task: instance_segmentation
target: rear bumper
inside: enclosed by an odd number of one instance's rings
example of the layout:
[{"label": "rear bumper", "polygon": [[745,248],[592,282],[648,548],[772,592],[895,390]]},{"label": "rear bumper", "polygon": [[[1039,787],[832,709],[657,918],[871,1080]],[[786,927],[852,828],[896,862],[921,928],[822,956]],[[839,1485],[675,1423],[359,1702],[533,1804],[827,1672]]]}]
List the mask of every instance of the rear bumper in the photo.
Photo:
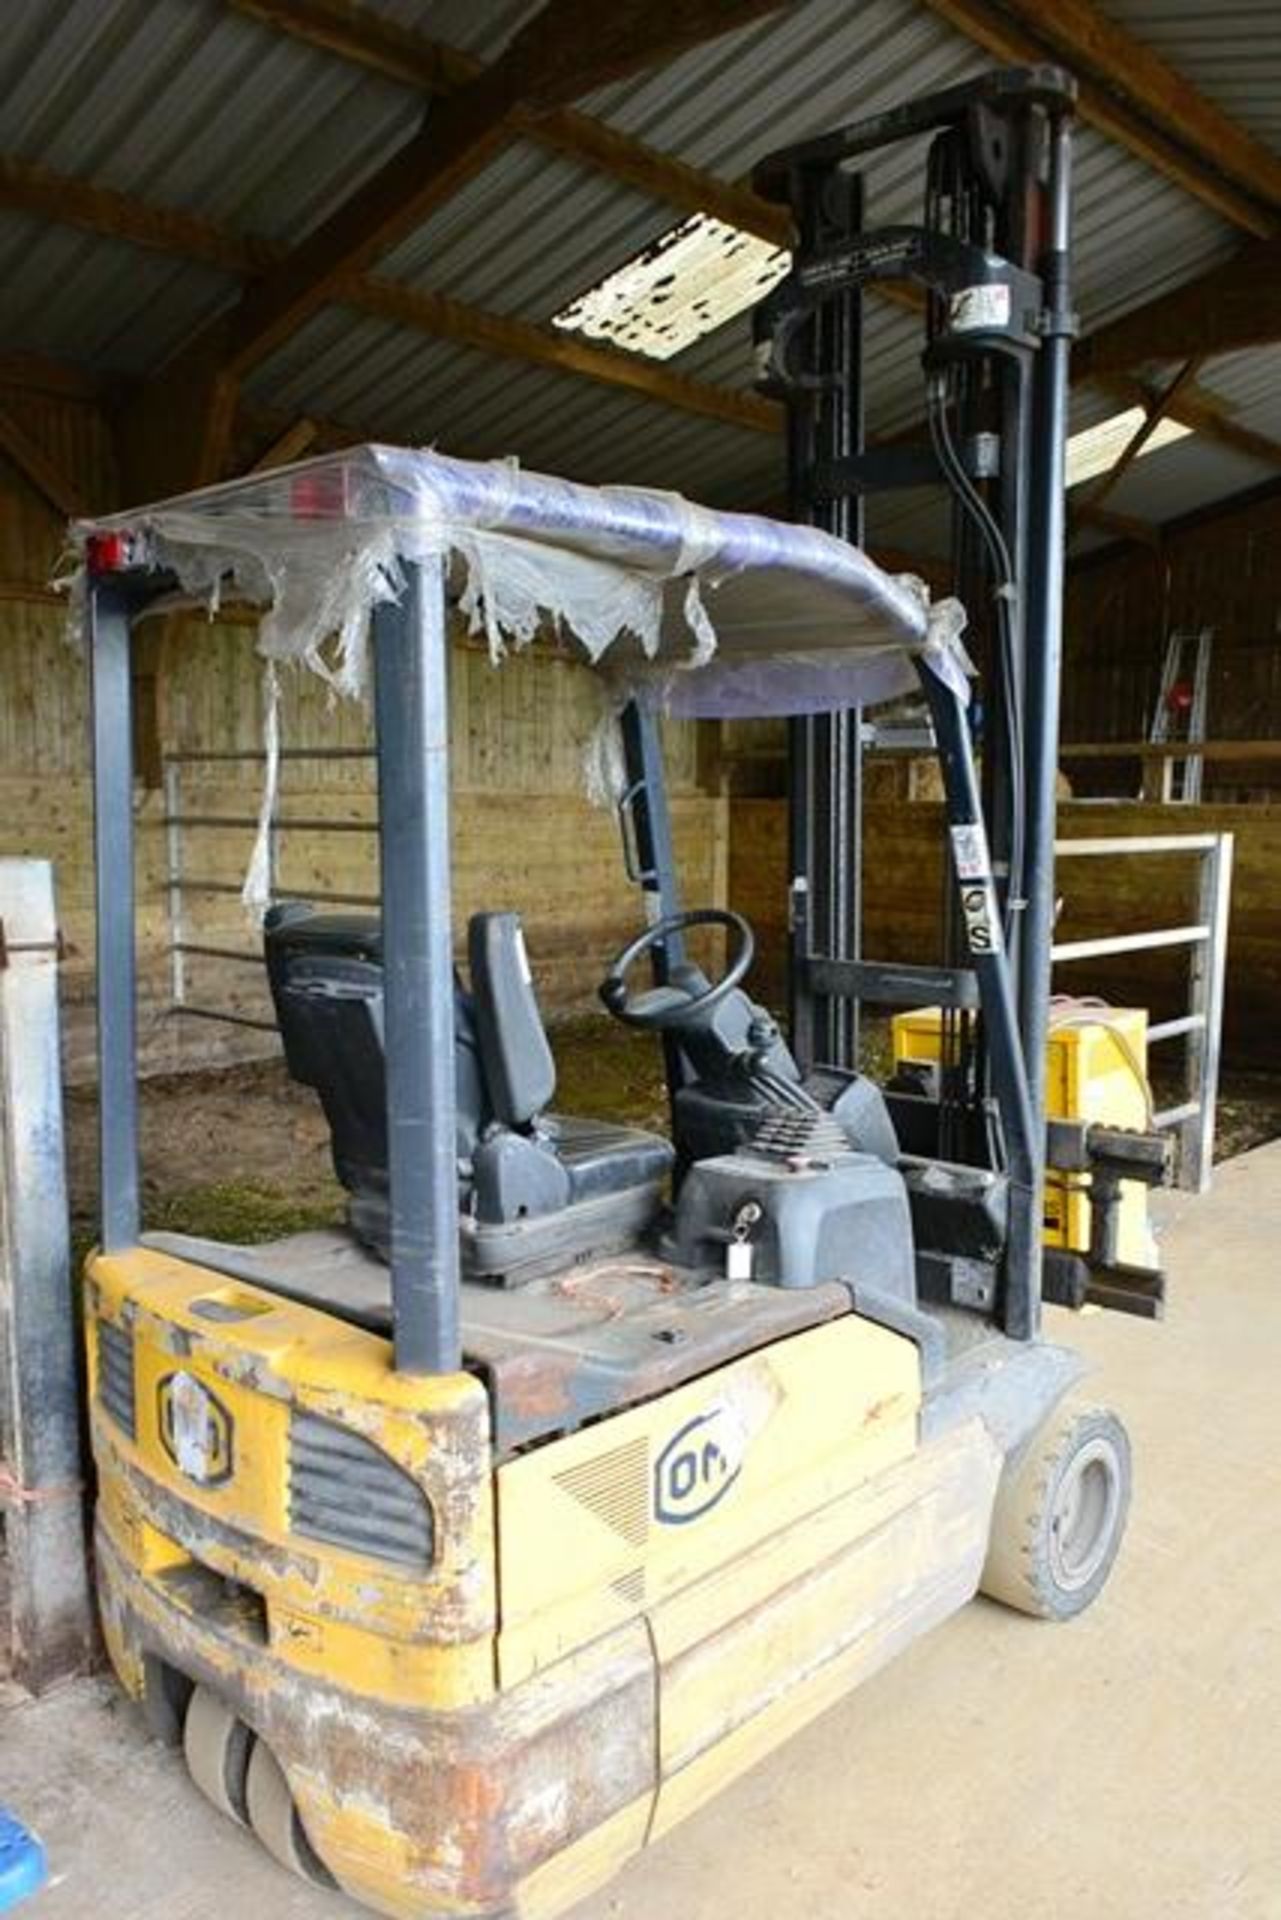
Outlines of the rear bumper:
[{"label": "rear bumper", "polygon": [[653,1805],[657,1735],[652,1651],[642,1622],[633,1623],[519,1686],[476,1705],[440,1712],[398,1709],[301,1673],[266,1646],[255,1646],[183,1604],[181,1585],[138,1573],[100,1516],[96,1533],[100,1601],[108,1644],[121,1681],[138,1698],[145,1694],[148,1655],[213,1689],[269,1744],[284,1769],[311,1843],[347,1893],[397,1920],[459,1915],[479,1920],[556,1911],[607,1879],[643,1843]]}]

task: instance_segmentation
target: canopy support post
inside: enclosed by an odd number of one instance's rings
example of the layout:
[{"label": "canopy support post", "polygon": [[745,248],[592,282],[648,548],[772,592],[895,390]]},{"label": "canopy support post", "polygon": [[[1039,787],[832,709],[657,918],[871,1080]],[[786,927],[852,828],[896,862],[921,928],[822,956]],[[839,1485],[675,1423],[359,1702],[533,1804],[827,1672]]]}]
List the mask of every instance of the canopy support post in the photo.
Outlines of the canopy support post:
[{"label": "canopy support post", "polygon": [[423,1375],[455,1372],[461,1367],[459,1234],[449,806],[447,647],[444,564],[440,558],[406,567],[407,584],[401,600],[376,607],[373,621],[378,747],[391,1266],[395,1364],[398,1371]]}]

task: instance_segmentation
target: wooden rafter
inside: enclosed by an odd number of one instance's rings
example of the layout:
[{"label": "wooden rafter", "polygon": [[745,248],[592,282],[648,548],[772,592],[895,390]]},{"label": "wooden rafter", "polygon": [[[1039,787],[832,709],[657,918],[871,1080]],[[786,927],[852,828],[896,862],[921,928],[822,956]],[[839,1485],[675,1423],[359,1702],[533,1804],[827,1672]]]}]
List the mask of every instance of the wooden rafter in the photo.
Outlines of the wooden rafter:
[{"label": "wooden rafter", "polygon": [[91,403],[102,398],[104,382],[99,375],[77,365],[30,352],[19,351],[0,354],[0,388],[13,389],[23,393],[37,391],[61,398]]},{"label": "wooden rafter", "polygon": [[332,297],[385,320],[493,354],[623,388],[668,405],[732,425],[769,432],[781,429],[782,413],[777,403],[750,392],[690,378],[660,363],[583,340],[580,336],[481,311],[437,293],[370,276],[362,276],[335,286]]},{"label": "wooden rafter", "polygon": [[1000,10],[1029,29],[1082,78],[1096,80],[1145,116],[1157,128],[1172,131],[1175,140],[1210,171],[1226,176],[1255,200],[1281,214],[1281,156],[1258,140],[1196,88],[1148,43],[1112,21],[1090,0],[999,0]]},{"label": "wooden rafter", "polygon": [[0,407],[0,452],[8,457],[28,481],[60,516],[68,519],[86,514],[87,505],[77,485],[59,464],[6,407]]},{"label": "wooden rafter", "polygon": [[280,255],[280,248],[232,232],[219,224],[182,211],[168,208],[15,158],[0,156],[0,208],[71,225],[159,252],[178,255],[240,277],[260,272]]},{"label": "wooden rafter", "polygon": [[[790,239],[790,220],[785,210],[755,193],[744,183],[727,181],[663,152],[572,106],[537,113],[518,106],[510,116],[515,130],[537,144],[607,174],[684,213],[704,212],[781,246]],[[486,69],[483,61],[349,0],[225,0],[230,7],[312,47],[429,94],[449,94],[474,80]]]},{"label": "wooden rafter", "polygon": [[1199,358],[1192,358],[1187,360],[1161,391],[1151,396],[1147,403],[1143,419],[1121,449],[1113,463],[1093,484],[1075,512],[1079,518],[1082,509],[1098,510],[1142,452],[1163,420],[1170,416],[1180,393],[1191,382],[1200,364]]},{"label": "wooden rafter", "polygon": [[[1147,65],[1158,57],[1120,28],[1112,28],[1105,53],[1101,36],[1091,60],[1081,53],[1071,59],[1080,83],[1079,110],[1082,118],[1243,231],[1265,238],[1281,225],[1277,202],[1269,200],[1266,185],[1247,188],[1226,173],[1219,159],[1185,134],[1185,128],[1173,115],[1157,114],[1155,122],[1130,102],[1124,81],[1128,71],[1119,51],[1122,40],[1131,49],[1133,65]],[[1049,29],[1060,0],[1041,6],[1035,0],[925,0],[933,12],[999,59],[1028,65],[1066,56]],[[1074,18],[1086,3],[1078,0],[1071,10]],[[1207,124],[1202,115],[1190,135]],[[1208,112],[1210,103],[1195,95]]]},{"label": "wooden rafter", "polygon": [[[1227,416],[1214,397],[1193,381],[1179,391],[1168,410],[1170,417],[1213,442],[1250,459],[1281,469],[1281,443],[1244,426]],[[1147,408],[1153,398],[1152,389],[1135,377],[1110,375],[1095,382],[1125,407],[1138,405]]]},{"label": "wooden rafter", "polygon": [[314,446],[320,437],[320,428],[317,422],[309,416],[301,416],[280,429],[253,463],[252,472],[263,472],[285,465],[300,458]]},{"label": "wooden rafter", "polygon": [[363,270],[416,228],[509,142],[516,130],[511,118],[516,108],[553,108],[592,87],[670,58],[676,53],[787,4],[781,0],[619,0],[595,17],[591,33],[585,33],[580,0],[548,0],[548,4],[518,31],[501,56],[460,89],[436,102],[424,126],[307,238],[245,295],[228,324],[225,366],[241,374],[275,347],[326,297],[337,280]]},{"label": "wooden rafter", "polygon": [[622,78],[787,4],[790,0],[616,0],[585,32],[580,0],[550,0],[516,32],[499,58],[466,84],[433,104],[428,124],[406,142],[310,235],[248,285],[233,308],[211,321],[122,414],[119,442],[129,488],[149,495],[218,478],[229,457],[235,398],[243,374],[287,339],[328,298],[337,283],[360,273],[412,231],[514,138],[513,112],[553,110],[596,85]]},{"label": "wooden rafter", "polygon": [[1162,545],[1161,528],[1156,524],[1084,501],[1075,511],[1074,516],[1121,540],[1142,544],[1156,550]]},{"label": "wooden rafter", "polygon": [[[511,359],[525,360],[639,392],[661,403],[737,425],[774,430],[778,410],[751,394],[683,376],[658,364],[507,317],[495,316],[461,302],[370,276],[349,276],[335,296],[392,322]],[[284,258],[279,245],[185,214],[175,218],[132,196],[103,191],[72,177],[37,170],[27,199],[30,169],[22,162],[4,163],[2,202],[17,207],[38,205],[45,216],[165,252],[222,264],[247,276]],[[1169,414],[1214,441],[1248,457],[1281,466],[1281,446],[1228,418],[1211,396],[1190,383],[1173,400]],[[1120,356],[1116,342],[1131,317],[1125,316],[1076,348],[1072,378],[1092,378],[1123,405],[1149,407],[1151,391],[1133,376],[1096,373],[1095,340],[1104,343],[1097,357],[1110,367]],[[0,356],[0,385],[53,385],[63,392],[71,381],[79,397],[94,397],[101,384],[59,364],[44,373],[38,357]],[[1137,320],[1130,338],[1133,350],[1150,347],[1158,334]],[[1160,301],[1138,311],[1151,314]]]},{"label": "wooden rafter", "polygon": [[[391,322],[491,354],[596,380],[705,417],[761,430],[775,430],[779,419],[777,406],[752,394],[682,375],[658,363],[522,320],[494,315],[448,297],[369,275],[351,275],[334,284],[330,298]],[[237,235],[218,224],[184,215],[172,222],[150,204],[119,193],[104,193],[80,180],[39,170],[34,185],[41,212],[87,230],[165,252],[222,264],[247,276],[284,259],[283,249],[267,240]],[[3,171],[9,206],[26,206],[27,168],[13,161]],[[197,458],[193,471],[213,479]]]},{"label": "wooden rafter", "polygon": [[1073,354],[1076,377],[1122,372],[1147,360],[1179,359],[1193,353],[1205,357],[1281,341],[1281,235],[1273,239],[1244,246],[1234,257],[1105,324],[1082,342]]},{"label": "wooden rafter", "polygon": [[230,9],[257,20],[308,45],[330,53],[381,76],[430,93],[446,93],[467,84],[484,68],[481,60],[350,0],[225,0]]}]

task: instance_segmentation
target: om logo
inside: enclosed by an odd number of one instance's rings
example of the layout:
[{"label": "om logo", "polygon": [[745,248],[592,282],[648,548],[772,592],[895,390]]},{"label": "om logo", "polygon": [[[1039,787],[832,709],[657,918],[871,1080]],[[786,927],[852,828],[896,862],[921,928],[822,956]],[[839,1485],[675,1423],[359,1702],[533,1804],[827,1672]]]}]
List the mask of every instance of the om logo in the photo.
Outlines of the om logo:
[{"label": "om logo", "polygon": [[213,1486],[226,1481],[232,1473],[232,1420],[217,1398],[193,1375],[182,1370],[166,1376],[159,1384],[159,1430],[165,1449],[183,1474],[200,1485]]},{"label": "om logo", "polygon": [[736,1480],[742,1467],[743,1441],[734,1417],[723,1407],[717,1407],[688,1421],[669,1439],[656,1460],[654,1471],[654,1508],[656,1521],[664,1525],[683,1525],[699,1519],[719,1504]]}]

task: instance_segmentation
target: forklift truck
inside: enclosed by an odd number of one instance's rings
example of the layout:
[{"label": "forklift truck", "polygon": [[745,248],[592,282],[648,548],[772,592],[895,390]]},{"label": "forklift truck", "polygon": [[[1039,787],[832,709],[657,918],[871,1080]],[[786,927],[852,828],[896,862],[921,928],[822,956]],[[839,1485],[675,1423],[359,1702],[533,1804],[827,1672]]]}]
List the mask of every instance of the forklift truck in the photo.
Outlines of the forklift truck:
[{"label": "forklift truck", "polygon": [[[81,528],[94,710],[102,1228],[85,1287],[102,1624],[117,1674],[209,1798],[297,1873],[396,1917],[558,1913],[976,1591],[1060,1621],[1094,1601],[1116,1558],[1129,1500],[1129,1443],[1115,1414],[1075,1397],[1081,1362],[1040,1335],[1043,1096],[1061,558],[1070,82],[1036,73],[996,76],[771,159],[757,177],[797,213],[794,271],[762,315],[763,377],[788,396],[796,515],[828,530],[700,512],[701,556],[717,587],[718,652],[651,685],[640,663],[622,716],[624,856],[645,904],[645,929],[604,971],[607,1013],[662,1042],[672,1138],[557,1111],[554,1064],[518,919],[500,910],[472,918],[466,984],[455,970],[450,924],[446,668],[452,552],[495,524],[543,553],[584,540],[605,572],[685,594],[688,521],[675,497],[577,487],[506,469],[364,448]],[[367,920],[280,901],[264,923],[266,965],[290,1072],[323,1100],[351,1226],[246,1248],[141,1229],[135,1067],[129,628],[182,574],[179,537],[232,547],[243,522],[284,566],[327,516],[341,555],[368,510],[372,472],[397,535],[446,501],[450,529],[431,552],[401,544],[404,590],[373,609],[382,916]],[[949,482],[969,533],[1006,514],[994,595],[986,777],[996,812],[989,845],[956,657],[934,642],[922,596],[882,574],[850,541],[878,456],[862,449],[856,326],[863,279],[902,269],[926,286],[934,446],[904,464]],[[747,993],[754,933],[736,912],[681,909],[662,772],[661,698],[697,711],[750,685],[793,716],[791,1033]],[[961,957],[929,968],[879,968],[856,953],[858,718],[845,707],[869,645],[879,665],[910,663],[929,702],[945,780]],[[854,1062],[858,999],[913,997],[949,1007],[948,1055],[937,1088],[879,1089]],[[854,157],[918,135],[930,138],[933,204],[965,211],[968,235],[863,232]],[[1053,1150],[1145,1160],[1151,1142],[1079,1136]],[[688,937],[708,926],[727,936],[720,968],[695,964]]]}]

